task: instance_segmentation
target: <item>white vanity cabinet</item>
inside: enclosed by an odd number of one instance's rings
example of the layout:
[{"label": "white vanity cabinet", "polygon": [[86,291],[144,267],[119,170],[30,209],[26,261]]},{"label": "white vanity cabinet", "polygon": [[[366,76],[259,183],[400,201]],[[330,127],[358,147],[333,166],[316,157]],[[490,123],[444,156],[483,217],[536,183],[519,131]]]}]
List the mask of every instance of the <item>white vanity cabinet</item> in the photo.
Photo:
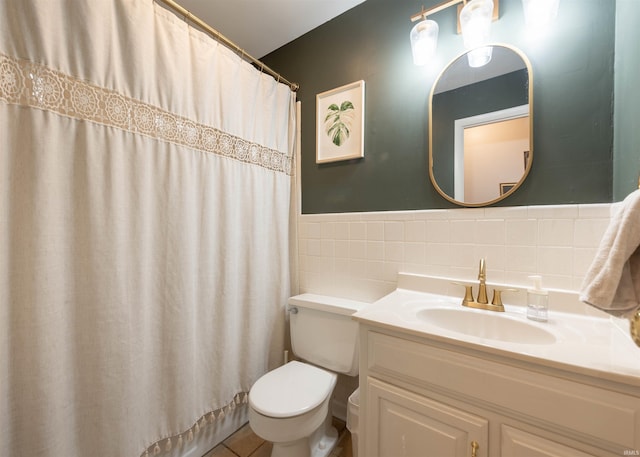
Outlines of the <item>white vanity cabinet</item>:
[{"label": "white vanity cabinet", "polygon": [[598,376],[587,370],[573,370],[558,364],[541,364],[523,354],[513,357],[504,352],[469,344],[460,344],[451,340],[376,324],[362,319],[360,323],[360,457],[452,457],[465,456],[488,457],[568,457],[640,455],[640,390],[636,386]]},{"label": "white vanity cabinet", "polygon": [[486,448],[488,440],[488,422],[485,418],[479,417],[416,393],[370,377],[367,384],[368,394],[368,403],[377,413],[370,416],[371,422],[368,426],[366,436],[374,438],[369,440],[366,455],[389,456],[422,456],[427,455],[461,457],[471,455],[471,445]]}]

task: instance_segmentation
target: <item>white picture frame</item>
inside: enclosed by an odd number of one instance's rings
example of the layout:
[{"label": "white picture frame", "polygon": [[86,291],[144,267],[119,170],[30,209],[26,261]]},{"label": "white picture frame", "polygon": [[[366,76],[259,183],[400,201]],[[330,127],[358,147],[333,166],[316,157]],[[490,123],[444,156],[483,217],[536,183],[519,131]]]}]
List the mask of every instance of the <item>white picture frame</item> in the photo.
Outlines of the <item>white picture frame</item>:
[{"label": "white picture frame", "polygon": [[364,93],[365,83],[363,79],[316,95],[316,164],[356,159],[364,157]]}]

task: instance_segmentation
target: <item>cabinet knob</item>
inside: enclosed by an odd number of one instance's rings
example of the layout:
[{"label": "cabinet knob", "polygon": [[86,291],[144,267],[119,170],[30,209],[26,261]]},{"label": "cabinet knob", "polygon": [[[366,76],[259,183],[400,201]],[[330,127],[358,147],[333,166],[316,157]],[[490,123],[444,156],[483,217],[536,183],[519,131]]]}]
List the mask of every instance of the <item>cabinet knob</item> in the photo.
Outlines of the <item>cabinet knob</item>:
[{"label": "cabinet knob", "polygon": [[479,444],[475,441],[472,441],[471,444],[472,453],[471,451],[471,457],[477,457],[478,454],[477,453],[479,448]]}]

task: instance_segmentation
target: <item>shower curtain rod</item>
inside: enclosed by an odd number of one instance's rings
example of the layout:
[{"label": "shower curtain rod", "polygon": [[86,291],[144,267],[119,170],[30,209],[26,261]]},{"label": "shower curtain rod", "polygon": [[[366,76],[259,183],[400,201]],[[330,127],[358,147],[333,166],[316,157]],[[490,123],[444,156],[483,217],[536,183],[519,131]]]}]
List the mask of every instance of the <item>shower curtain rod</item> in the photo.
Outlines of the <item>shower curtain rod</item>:
[{"label": "shower curtain rod", "polygon": [[217,30],[208,25],[208,24],[174,1],[172,0],[154,0],[163,3],[177,14],[183,16],[186,22],[191,22],[204,30],[219,42],[230,48],[237,53],[244,59],[258,67],[260,71],[265,72],[272,76],[279,82],[289,85],[292,91],[296,92],[299,88],[299,84],[290,82],[286,79],[259,60],[250,55],[244,50],[223,35]]}]

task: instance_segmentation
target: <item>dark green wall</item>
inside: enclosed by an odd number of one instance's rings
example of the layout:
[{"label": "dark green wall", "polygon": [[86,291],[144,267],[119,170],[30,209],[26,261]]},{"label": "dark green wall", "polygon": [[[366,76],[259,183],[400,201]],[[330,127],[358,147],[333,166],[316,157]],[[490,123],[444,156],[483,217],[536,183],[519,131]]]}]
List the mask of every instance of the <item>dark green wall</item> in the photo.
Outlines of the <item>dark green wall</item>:
[{"label": "dark green wall", "polygon": [[614,200],[619,201],[638,187],[638,182],[640,170],[640,93],[638,79],[640,72],[640,53],[637,46],[640,41],[640,27],[638,27],[638,18],[640,18],[640,0],[616,0],[616,42],[614,122],[615,127],[614,136]]},{"label": "dark green wall", "polygon": [[[428,99],[430,89],[438,74],[450,60],[463,51],[462,37],[456,34],[456,10],[452,7],[433,16],[441,26],[437,59],[428,67],[414,67],[408,37],[412,24],[408,17],[422,9],[438,4],[442,0],[368,0],[265,57],[265,63],[301,86],[297,97],[302,103],[301,172],[303,213],[312,213],[447,208],[452,206],[435,191],[428,178]],[[521,0],[500,0],[500,21],[493,23],[492,40],[517,46],[529,57],[533,71],[534,158],[530,175],[521,188],[499,205],[524,205],[611,202],[612,197],[613,137],[612,116],[615,31],[615,3],[611,0],[561,0],[559,16],[551,29],[532,38],[526,34]],[[315,94],[361,79],[366,82],[365,108],[365,155],[363,159],[319,165],[315,163]]]}]

